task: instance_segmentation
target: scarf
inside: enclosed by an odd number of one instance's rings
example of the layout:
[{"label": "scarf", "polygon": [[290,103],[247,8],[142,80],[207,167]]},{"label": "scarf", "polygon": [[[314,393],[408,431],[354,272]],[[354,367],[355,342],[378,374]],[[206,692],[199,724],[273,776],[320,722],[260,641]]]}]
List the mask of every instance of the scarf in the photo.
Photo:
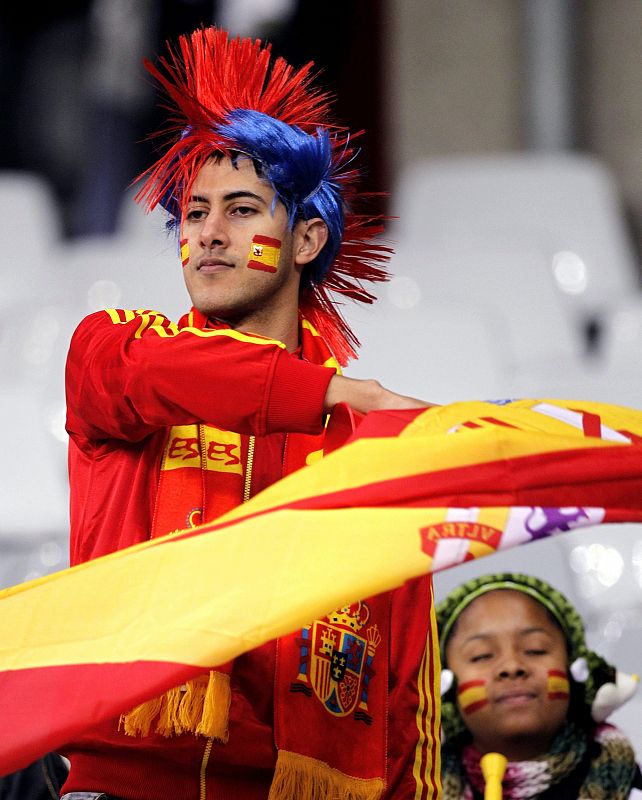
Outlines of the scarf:
[{"label": "scarf", "polygon": [[[616,728],[607,724],[599,725],[590,736],[576,724],[567,722],[555,739],[549,752],[534,760],[508,763],[502,784],[502,795],[505,800],[533,800],[568,778],[588,760],[588,770],[582,782],[578,795],[579,800],[624,800],[629,797],[636,771],[635,754],[627,738]],[[458,753],[452,746],[445,745],[442,749],[443,781],[443,800],[474,800],[473,788],[479,797],[484,795],[484,782],[480,765],[481,754],[471,745],[464,746]],[[597,754],[593,755],[593,744]]]},{"label": "scarf", "polygon": [[[390,598],[388,594],[342,608],[291,636],[277,640],[275,696],[275,738],[278,754],[269,800],[289,800],[293,797],[333,797],[339,800],[376,800],[383,794],[386,758],[386,711]],[[214,519],[249,499],[254,439],[204,424],[175,426],[170,429],[163,454],[151,537],[182,530]],[[226,743],[231,696],[230,675],[234,664],[230,662],[135,708],[120,717],[120,726],[126,735],[145,736],[152,730],[165,737],[189,732]],[[283,474],[288,474],[323,454],[324,435],[289,435],[283,458]],[[301,358],[313,363],[338,368],[338,364],[326,344],[306,319],[300,321]],[[179,326],[217,327],[193,311],[179,322]]]}]

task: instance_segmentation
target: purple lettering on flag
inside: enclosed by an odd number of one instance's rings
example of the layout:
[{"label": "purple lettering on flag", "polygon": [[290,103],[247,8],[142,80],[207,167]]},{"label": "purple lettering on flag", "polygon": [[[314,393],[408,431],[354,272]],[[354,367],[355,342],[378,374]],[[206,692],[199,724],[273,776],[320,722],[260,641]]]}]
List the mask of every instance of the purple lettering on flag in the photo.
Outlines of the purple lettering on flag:
[{"label": "purple lettering on flag", "polygon": [[585,510],[580,507],[558,508],[534,507],[524,522],[525,527],[534,539],[544,538],[555,532],[567,531],[576,526],[581,524],[583,520],[588,520],[589,516]]}]

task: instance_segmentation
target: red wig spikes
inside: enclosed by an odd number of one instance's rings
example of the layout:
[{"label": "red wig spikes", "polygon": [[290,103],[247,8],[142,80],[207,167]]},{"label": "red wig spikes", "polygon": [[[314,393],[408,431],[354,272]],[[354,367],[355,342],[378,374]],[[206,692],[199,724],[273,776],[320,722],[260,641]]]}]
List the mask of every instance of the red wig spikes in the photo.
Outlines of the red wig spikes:
[{"label": "red wig spikes", "polygon": [[[333,132],[333,162],[345,164],[352,154],[349,131],[332,121],[330,108],[331,94],[313,86],[312,61],[297,70],[280,57],[272,61],[270,45],[248,39],[230,39],[226,32],[210,26],[179,38],[180,53],[168,45],[169,56],[160,59],[157,67],[146,60],[145,66],[167,96],[168,123],[165,128],[149,137],[167,140],[165,152],[140,178],[145,182],[135,198],[151,210],[160,202],[179,220],[182,213],[182,197],[187,194],[200,167],[216,150],[226,152],[231,143],[219,140],[213,129],[225,122],[227,115],[235,109],[249,109],[261,112],[314,135],[318,126]],[[353,169],[341,174],[340,187],[345,207],[345,224],[341,249],[322,282],[301,290],[300,310],[326,340],[342,366],[355,356],[358,341],[343,318],[333,294],[342,295],[356,301],[371,303],[374,297],[363,288],[362,281],[387,281],[386,265],[391,249],[373,241],[382,231],[381,219],[354,214],[351,208],[357,196],[356,186],[357,170]]]}]

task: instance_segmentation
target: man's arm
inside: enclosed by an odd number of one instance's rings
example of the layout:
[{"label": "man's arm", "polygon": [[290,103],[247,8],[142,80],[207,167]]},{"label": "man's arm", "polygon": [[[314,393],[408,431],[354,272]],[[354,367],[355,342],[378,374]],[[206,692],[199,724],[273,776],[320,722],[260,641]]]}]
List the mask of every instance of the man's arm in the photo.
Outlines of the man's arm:
[{"label": "man's arm", "polygon": [[389,391],[374,380],[361,380],[335,375],[335,371],[289,355],[280,342],[233,331],[203,331],[189,328],[180,330],[160,314],[113,310],[90,315],[81,322],[72,339],[66,369],[67,429],[71,436],[86,440],[116,438],[135,442],[162,426],[204,422],[237,432],[261,435],[276,431],[315,433],[322,431],[324,413],[342,401],[359,413],[388,408],[424,408],[431,404]]},{"label": "man's arm", "polygon": [[323,428],[323,399],[334,370],[291,356],[280,342],[230,330],[204,331],[188,327],[180,330],[159,313],[110,310],[93,314],[83,320],[72,337],[66,368],[67,431],[78,440],[98,441],[111,438],[136,442],[161,427],[205,422],[227,430],[259,435],[279,431],[319,434]]},{"label": "man's arm", "polygon": [[367,380],[351,378],[335,374],[331,379],[324,399],[324,411],[329,412],[338,402],[344,402],[357,412],[364,413],[375,410],[398,409],[414,409],[431,407],[437,404],[398,394],[385,388],[376,380]]}]

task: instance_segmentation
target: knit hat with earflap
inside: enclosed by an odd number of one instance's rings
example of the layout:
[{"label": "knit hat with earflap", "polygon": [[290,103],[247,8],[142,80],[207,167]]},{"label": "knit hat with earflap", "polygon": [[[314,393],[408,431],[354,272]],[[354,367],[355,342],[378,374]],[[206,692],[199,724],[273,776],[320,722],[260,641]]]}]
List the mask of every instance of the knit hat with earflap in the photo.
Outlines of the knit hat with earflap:
[{"label": "knit hat with earflap", "polygon": [[[630,680],[618,691],[619,675],[616,669],[586,645],[584,625],[577,611],[563,594],[541,579],[523,574],[506,572],[477,577],[470,580],[454,589],[436,608],[436,616],[440,639],[440,647],[444,677],[449,675],[445,661],[446,644],[461,613],[477,598],[492,591],[501,590],[511,590],[524,593],[543,605],[552,616],[564,634],[567,643],[571,690],[571,704],[570,713],[575,715],[579,721],[602,721],[609,712],[626,701],[634,693],[637,678],[629,676],[622,676]],[[451,742],[467,732],[456,702],[456,686],[442,682],[442,725],[444,741]],[[611,688],[614,699],[606,712],[602,701],[605,691]]]}]

